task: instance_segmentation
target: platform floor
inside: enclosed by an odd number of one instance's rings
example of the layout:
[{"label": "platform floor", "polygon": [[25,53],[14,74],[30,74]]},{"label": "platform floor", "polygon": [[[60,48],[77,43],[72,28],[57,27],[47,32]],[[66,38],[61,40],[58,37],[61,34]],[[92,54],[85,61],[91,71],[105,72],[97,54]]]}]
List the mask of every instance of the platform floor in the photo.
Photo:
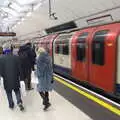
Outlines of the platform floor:
[{"label": "platform floor", "polygon": [[[33,91],[27,92],[24,90],[24,86],[22,83],[22,95],[25,108],[25,112],[20,112],[17,106],[15,108],[13,111],[8,108],[8,105],[4,89],[2,83],[0,83],[0,120],[92,120],[92,119],[78,108],[76,107],[67,100],[57,93],[55,91],[51,92],[50,96],[50,100],[52,105],[48,110],[47,112],[43,111],[43,108],[42,101],[39,95],[36,91],[36,87]],[[36,83],[36,79],[33,74],[32,79],[33,83],[37,84]],[[15,97],[13,93],[14,98],[15,100]]]}]

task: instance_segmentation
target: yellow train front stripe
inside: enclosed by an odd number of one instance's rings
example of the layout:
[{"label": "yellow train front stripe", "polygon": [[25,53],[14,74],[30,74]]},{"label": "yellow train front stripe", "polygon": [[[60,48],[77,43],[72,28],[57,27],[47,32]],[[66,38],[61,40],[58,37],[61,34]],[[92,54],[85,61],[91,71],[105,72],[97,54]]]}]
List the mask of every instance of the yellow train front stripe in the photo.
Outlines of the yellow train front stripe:
[{"label": "yellow train front stripe", "polygon": [[117,108],[112,106],[112,105],[109,104],[103,101],[98,98],[96,98],[96,97],[85,92],[72,85],[67,82],[66,82],[60,78],[59,78],[55,76],[54,75],[54,79],[59,82],[70,88],[75,91],[82,95],[95,102],[106,108],[112,112],[120,116],[120,109]]}]

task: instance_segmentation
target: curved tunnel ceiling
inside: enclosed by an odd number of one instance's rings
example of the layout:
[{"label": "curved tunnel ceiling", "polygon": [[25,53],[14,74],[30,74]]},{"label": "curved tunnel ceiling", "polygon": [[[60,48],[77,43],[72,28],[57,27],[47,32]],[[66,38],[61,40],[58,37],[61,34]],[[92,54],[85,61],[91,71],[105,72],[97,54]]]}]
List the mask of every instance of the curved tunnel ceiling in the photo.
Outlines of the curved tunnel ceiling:
[{"label": "curved tunnel ceiling", "polygon": [[[44,29],[52,27],[69,21],[74,20],[78,27],[88,26],[87,25],[86,20],[99,16],[110,14],[113,18],[113,20],[118,20],[120,19],[119,15],[120,11],[120,0],[51,0],[52,4],[52,12],[53,12],[57,13],[54,15],[58,17],[58,19],[57,20],[53,20],[49,18],[49,6],[48,1],[50,0],[44,0],[44,3],[43,3],[34,11],[28,16],[24,17],[26,18],[18,24],[15,25],[12,29],[12,30],[16,32],[18,36],[24,35],[29,33],[33,33],[37,31],[41,31],[41,34],[44,34]],[[99,13],[98,15],[93,13]],[[89,16],[90,15],[92,16]]]}]

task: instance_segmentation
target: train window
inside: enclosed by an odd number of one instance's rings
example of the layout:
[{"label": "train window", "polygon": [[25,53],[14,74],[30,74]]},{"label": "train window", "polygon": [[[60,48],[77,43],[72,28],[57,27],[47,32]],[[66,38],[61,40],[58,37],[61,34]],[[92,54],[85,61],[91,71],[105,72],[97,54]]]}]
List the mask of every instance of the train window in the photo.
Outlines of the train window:
[{"label": "train window", "polygon": [[59,44],[56,43],[55,46],[55,53],[58,54],[60,53],[60,48]]},{"label": "train window", "polygon": [[78,38],[77,43],[77,60],[81,61],[85,61],[85,54],[86,50],[85,52],[86,41],[85,41],[88,35],[88,32],[86,32],[82,33]]},{"label": "train window", "polygon": [[96,32],[93,38],[92,47],[92,63],[95,64],[100,65],[104,65],[104,55],[105,51],[103,50],[105,50],[104,46],[105,48],[104,44],[105,38],[108,34],[109,31],[107,30],[104,30]]},{"label": "train window", "polygon": [[68,55],[69,53],[69,41],[64,41],[63,45],[62,49],[63,47],[63,53],[64,55]]},{"label": "train window", "polygon": [[63,54],[63,45],[60,41],[59,48],[59,54]]},{"label": "train window", "polygon": [[56,41],[55,44],[55,53],[58,54],[62,54],[62,46],[63,46],[61,42],[62,41]]},{"label": "train window", "polygon": [[62,34],[62,35],[58,37],[56,42],[55,43],[55,53],[58,54],[68,55],[69,53],[69,41],[72,36],[72,34]]}]

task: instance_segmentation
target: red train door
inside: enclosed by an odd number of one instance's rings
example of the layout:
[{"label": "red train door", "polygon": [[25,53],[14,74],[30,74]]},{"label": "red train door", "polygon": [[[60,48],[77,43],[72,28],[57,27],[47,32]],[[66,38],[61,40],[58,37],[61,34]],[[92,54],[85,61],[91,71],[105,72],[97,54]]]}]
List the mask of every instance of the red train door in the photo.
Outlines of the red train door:
[{"label": "red train door", "polygon": [[89,63],[88,59],[89,60],[88,58],[89,56],[88,51],[89,47],[88,45],[88,41],[90,37],[90,35],[93,31],[96,28],[88,28],[90,29],[85,29],[77,32],[77,33],[74,34],[72,41],[71,53],[72,55],[72,76],[77,79],[81,81],[86,81],[90,80],[88,78],[88,66],[89,68],[88,63],[89,65],[88,61]]},{"label": "red train door", "polygon": [[58,34],[54,34],[49,36],[48,36],[47,40],[48,42],[47,47],[49,48],[50,52],[50,56],[54,55],[53,54],[53,50],[52,52],[53,48],[53,42],[55,38],[56,38]]},{"label": "red train door", "polygon": [[108,92],[112,92],[114,91],[115,83],[115,70],[116,60],[115,62],[116,56],[115,52],[116,50],[117,29],[117,24],[113,24],[109,25],[101,26],[96,29],[91,37],[93,39],[90,42],[90,48],[89,46],[90,55],[89,62],[90,60],[89,67],[89,78],[92,85],[99,87],[97,88],[102,88],[104,90]]}]

